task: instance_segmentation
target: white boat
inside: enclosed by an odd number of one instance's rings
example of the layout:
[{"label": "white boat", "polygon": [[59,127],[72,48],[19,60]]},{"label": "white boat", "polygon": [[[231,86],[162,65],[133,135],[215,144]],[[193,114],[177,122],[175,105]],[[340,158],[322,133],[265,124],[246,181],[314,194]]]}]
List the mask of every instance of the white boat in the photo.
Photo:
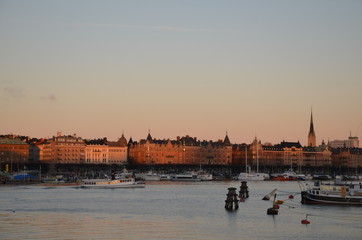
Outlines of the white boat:
[{"label": "white boat", "polygon": [[161,174],[160,176],[160,180],[171,180],[171,175],[167,174]]},{"label": "white boat", "polygon": [[213,175],[204,171],[200,171],[198,172],[197,173],[197,178],[198,178],[202,181],[212,181],[213,179]]},{"label": "white boat", "polygon": [[144,188],[146,184],[142,183],[136,182],[134,178],[126,178],[122,179],[116,179],[112,180],[108,179],[86,179],[81,182],[81,188]]},{"label": "white boat", "polygon": [[200,177],[199,179],[198,176],[198,175],[194,173],[185,173],[183,174],[179,174],[171,175],[171,180],[174,181],[201,181]]},{"label": "white boat", "polygon": [[245,172],[240,173],[238,177],[238,180],[243,181],[261,181],[268,180],[270,177],[268,173],[259,173],[258,170],[258,147],[257,150],[257,172],[253,172],[251,171],[251,167],[247,165],[247,147],[245,147],[245,160],[246,158],[245,165]]},{"label": "white boat", "polygon": [[245,181],[261,181],[268,180],[270,176],[266,173],[248,172],[243,172],[239,174],[238,179],[238,180]]},{"label": "white boat", "polygon": [[161,177],[160,179],[160,175],[157,174],[152,172],[149,172],[145,174],[142,174],[142,178],[146,181],[160,181]]}]

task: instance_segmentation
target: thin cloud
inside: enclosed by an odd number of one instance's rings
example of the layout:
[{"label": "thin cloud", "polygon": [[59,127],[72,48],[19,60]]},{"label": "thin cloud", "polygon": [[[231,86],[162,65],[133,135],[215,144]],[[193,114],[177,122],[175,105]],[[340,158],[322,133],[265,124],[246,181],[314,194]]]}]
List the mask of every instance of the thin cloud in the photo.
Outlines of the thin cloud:
[{"label": "thin cloud", "polygon": [[57,101],[57,99],[55,95],[53,94],[51,94],[45,97],[41,97],[41,100],[45,101],[49,101],[53,102]]}]

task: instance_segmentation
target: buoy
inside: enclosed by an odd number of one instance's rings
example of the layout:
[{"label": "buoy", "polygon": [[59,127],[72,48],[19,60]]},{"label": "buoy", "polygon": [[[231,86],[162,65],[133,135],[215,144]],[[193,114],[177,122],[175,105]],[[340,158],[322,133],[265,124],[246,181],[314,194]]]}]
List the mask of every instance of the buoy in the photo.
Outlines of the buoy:
[{"label": "buoy", "polygon": [[[278,215],[278,209],[279,207],[280,206],[275,203],[276,194],[274,194],[273,206],[272,208],[268,208],[267,211],[267,215]],[[277,205],[278,207],[278,208],[274,208],[276,207],[273,207]]]},{"label": "buoy", "polygon": [[241,197],[239,201],[241,202],[245,202],[245,199]]},{"label": "buoy", "polygon": [[281,207],[277,204],[275,204],[274,203],[273,208],[278,209]]},{"label": "buoy", "polygon": [[278,209],[272,208],[268,208],[267,211],[267,215],[278,215]]},{"label": "buoy", "polygon": [[302,220],[301,219],[301,224],[310,224],[310,221],[307,220],[308,214],[306,214],[306,218]]},{"label": "buoy", "polygon": [[276,204],[283,204],[284,201],[280,200],[278,200],[277,199]]},{"label": "buoy", "polygon": [[294,199],[294,196],[293,195],[289,195],[289,199]]}]

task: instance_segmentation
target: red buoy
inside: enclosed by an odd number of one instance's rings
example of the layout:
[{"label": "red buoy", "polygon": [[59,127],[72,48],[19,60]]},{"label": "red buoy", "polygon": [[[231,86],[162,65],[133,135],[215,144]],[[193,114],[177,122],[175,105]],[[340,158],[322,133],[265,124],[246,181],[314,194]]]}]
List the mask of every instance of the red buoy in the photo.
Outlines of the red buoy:
[{"label": "red buoy", "polygon": [[289,195],[289,199],[294,199],[294,196],[293,195]]},{"label": "red buoy", "polygon": [[302,220],[301,219],[301,224],[310,224],[310,221],[307,220],[308,214],[306,214],[306,218]]},{"label": "red buoy", "polygon": [[278,209],[280,208],[278,204],[274,204],[273,207],[273,208]]}]

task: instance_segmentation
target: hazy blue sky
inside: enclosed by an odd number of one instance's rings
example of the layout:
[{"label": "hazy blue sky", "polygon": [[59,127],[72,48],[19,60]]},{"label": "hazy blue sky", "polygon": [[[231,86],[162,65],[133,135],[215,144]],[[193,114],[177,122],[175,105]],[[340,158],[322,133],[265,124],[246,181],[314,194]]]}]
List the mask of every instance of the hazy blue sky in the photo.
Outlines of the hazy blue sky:
[{"label": "hazy blue sky", "polygon": [[322,140],[346,139],[350,133],[362,137],[362,1],[213,1],[209,0],[175,1],[169,0],[133,1],[0,1],[0,134],[14,133],[36,137],[49,137],[61,131],[65,134],[77,134],[85,138],[107,137],[115,141],[122,133],[136,140],[146,137],[149,128],[155,138],[171,138],[188,134],[203,139],[214,140],[224,137],[227,130],[232,143],[251,142],[256,135],[263,142],[298,141],[306,145],[310,116],[310,109],[313,105],[314,122],[318,145]]}]

